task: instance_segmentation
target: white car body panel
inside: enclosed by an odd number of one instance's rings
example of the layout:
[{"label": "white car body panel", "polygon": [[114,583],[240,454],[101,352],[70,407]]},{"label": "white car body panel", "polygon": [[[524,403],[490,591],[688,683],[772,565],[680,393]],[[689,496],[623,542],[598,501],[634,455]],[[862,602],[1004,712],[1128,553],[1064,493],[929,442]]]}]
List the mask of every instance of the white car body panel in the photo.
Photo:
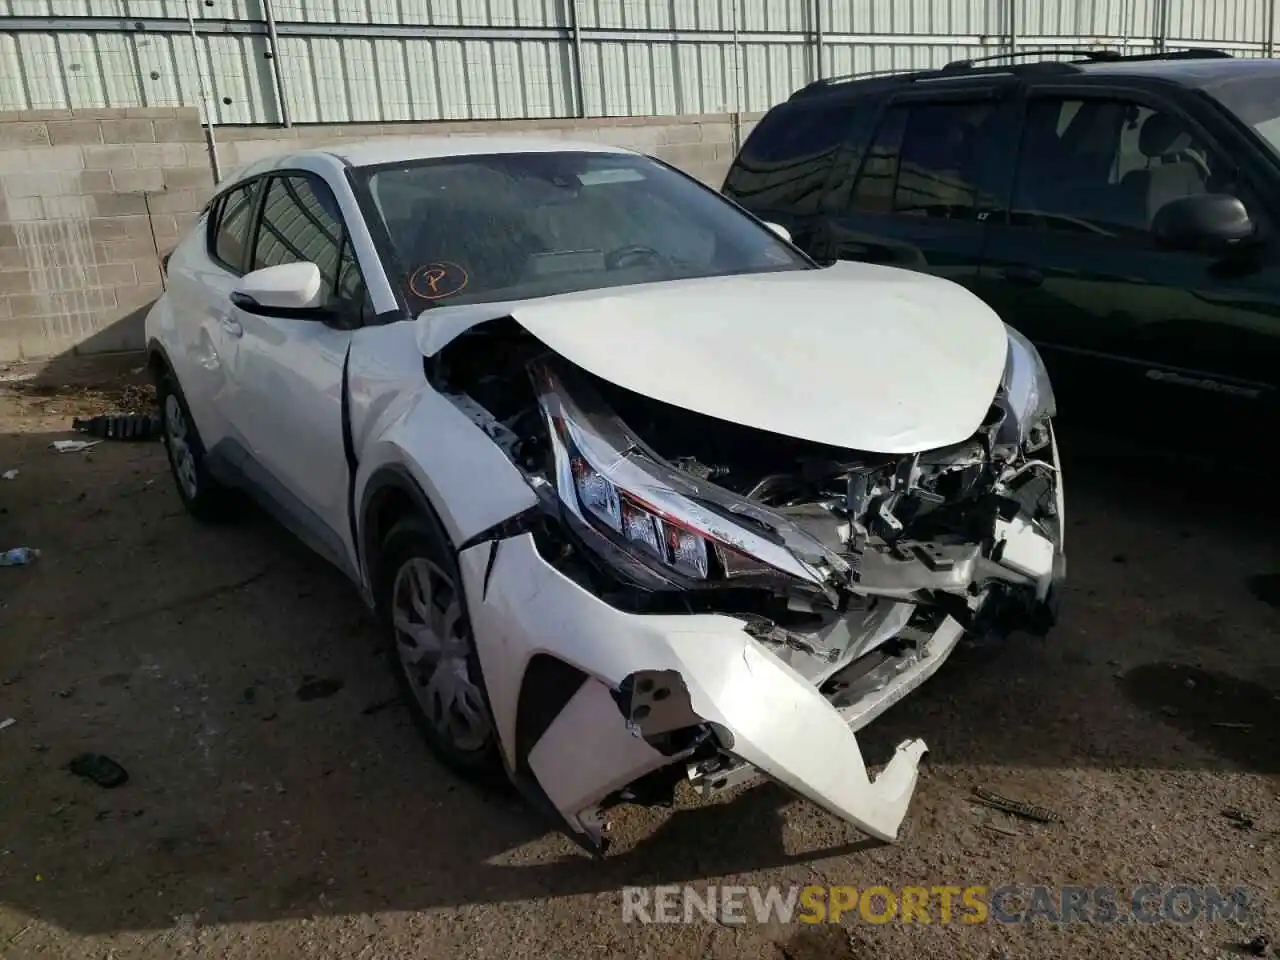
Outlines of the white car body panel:
[{"label": "white car body panel", "polygon": [[[912,453],[963,441],[977,429],[999,385],[1008,352],[1004,323],[981,300],[948,281],[883,266],[840,262],[813,276],[804,271],[698,279],[589,291],[499,306],[559,355],[618,386],[702,414],[830,446],[888,453]],[[422,351],[430,357],[473,324],[501,315],[492,304],[428,310],[419,318]],[[874,402],[874,416],[862,412]]]},{"label": "white car body panel", "polygon": [[[305,171],[323,178],[338,201],[379,322],[351,331],[293,317],[265,316],[231,304],[239,278],[208,256],[203,218],[171,256],[167,291],[147,317],[147,340],[177,378],[207,450],[228,451],[248,482],[272,486],[309,543],[349,574],[369,603],[375,599],[367,503],[391,470],[409,477],[457,550],[466,607],[504,763],[519,786],[527,775],[573,837],[594,848],[601,835],[600,808],[607,798],[649,773],[686,761],[654,748],[647,727],[618,699],[633,677],[655,674],[674,678],[664,717],[716,730],[745,775],[765,774],[882,841],[898,837],[925,744],[909,739],[874,781],[863,764],[855,732],[936,672],[959,641],[963,628],[949,616],[938,622],[879,689],[843,704],[827,697],[791,652],[765,646],[737,615],[627,613],[583,587],[543,557],[530,532],[502,526],[545,507],[550,481],[528,475],[500,446],[485,411],[432,387],[423,365],[480,325],[508,316],[560,356],[611,383],[698,414],[827,445],[896,454],[929,450],[970,438],[990,408],[1011,348],[999,318],[972,295],[945,281],[889,268],[843,264],[831,269],[634,285],[514,302],[434,307],[412,322],[404,312],[347,176],[346,167],[481,153],[576,151],[630,153],[597,144],[494,138],[418,138],[278,156],[252,164],[228,184],[276,170]],[[1029,586],[1041,600],[1062,574],[1062,488],[1055,480],[1057,541],[1023,522],[1005,522],[1007,561],[991,560],[993,577]],[[530,662],[552,656],[587,678],[522,756],[517,709]],[[848,643],[848,663],[904,633],[917,608],[908,589],[883,588],[879,608]],[[1056,474],[1057,447],[1050,431],[1051,463],[1039,466]]]}]

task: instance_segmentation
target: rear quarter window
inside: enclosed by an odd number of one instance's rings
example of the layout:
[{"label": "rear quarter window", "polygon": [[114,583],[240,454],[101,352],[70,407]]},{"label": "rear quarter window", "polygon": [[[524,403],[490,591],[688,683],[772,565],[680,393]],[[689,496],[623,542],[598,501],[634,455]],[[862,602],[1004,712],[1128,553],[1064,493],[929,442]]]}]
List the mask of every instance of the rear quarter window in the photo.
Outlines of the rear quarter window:
[{"label": "rear quarter window", "polygon": [[800,106],[788,103],[776,107],[764,117],[746,140],[727,177],[722,193],[749,209],[757,212],[780,211],[801,215],[815,212],[828,174],[843,141],[852,124],[855,109],[851,103],[817,103]]}]

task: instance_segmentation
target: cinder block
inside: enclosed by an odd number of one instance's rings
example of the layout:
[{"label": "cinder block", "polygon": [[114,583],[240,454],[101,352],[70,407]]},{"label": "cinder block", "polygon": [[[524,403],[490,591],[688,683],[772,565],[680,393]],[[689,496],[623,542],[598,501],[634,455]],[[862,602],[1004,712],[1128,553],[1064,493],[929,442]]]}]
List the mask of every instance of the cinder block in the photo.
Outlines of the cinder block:
[{"label": "cinder block", "polygon": [[137,156],[137,167],[142,168],[153,168],[182,167],[186,166],[186,145],[179,143],[158,143],[140,145],[134,148]]},{"label": "cinder block", "polygon": [[13,172],[26,172],[32,168],[33,160],[33,152],[29,150],[0,148],[0,175]]},{"label": "cinder block", "polygon": [[91,195],[96,217],[112,217],[134,215],[145,215],[147,211],[147,201],[140,193],[97,193]]},{"label": "cinder block", "polygon": [[149,198],[151,213],[156,214],[186,213],[199,211],[208,198],[209,191],[183,190],[157,193]]},{"label": "cinder block", "polygon": [[105,120],[101,122],[103,142],[107,144],[128,144],[153,143],[156,139],[155,123],[164,121],[156,121],[141,119],[121,119],[117,120]]},{"label": "cinder block", "polygon": [[110,145],[112,146],[89,146],[84,148],[83,152],[85,168],[90,170],[131,169],[138,166],[136,148],[129,146]]},{"label": "cinder block", "polygon": [[77,183],[78,191],[87,194],[111,192],[114,188],[111,170],[82,170],[77,175]]},{"label": "cinder block", "polygon": [[23,270],[0,270],[0,297],[29,293],[32,289],[32,278],[29,271]]},{"label": "cinder block", "polygon": [[134,263],[109,263],[97,265],[97,279],[100,286],[108,288],[115,288],[138,285],[138,277]]},{"label": "cinder block", "polygon": [[16,246],[0,246],[0,271],[11,270],[28,269],[28,255],[26,251]]},{"label": "cinder block", "polygon": [[212,169],[205,169],[180,167],[182,168],[170,168],[163,171],[164,186],[168,190],[197,189],[213,189]]},{"label": "cinder block", "polygon": [[95,256],[97,261],[101,263],[137,263],[148,259],[155,260],[156,256],[154,243],[148,238],[131,238],[126,239],[103,241],[95,245]]},{"label": "cinder block", "polygon": [[124,117],[138,119],[166,119],[178,117],[188,108],[176,107],[131,107],[124,110]]},{"label": "cinder block", "polygon": [[200,142],[205,139],[203,127],[199,119],[195,116],[178,119],[154,120],[156,142],[173,143]]},{"label": "cinder block", "polygon": [[161,273],[158,260],[153,249],[149,259],[136,261],[133,265],[136,272],[136,283],[145,287],[161,284]]},{"label": "cinder block", "polygon": [[133,238],[149,238],[151,234],[148,216],[128,215],[111,217],[96,217],[89,220],[89,235],[94,240],[106,241]]},{"label": "cinder block", "polygon": [[46,125],[50,142],[54,145],[65,144],[78,145],[99,144],[103,142],[100,121],[75,119],[71,120],[49,121]]},{"label": "cinder block", "polygon": [[154,284],[141,284],[135,283],[115,288],[116,299],[118,306],[126,309],[149,305],[159,298],[163,292],[162,286],[158,282]]},{"label": "cinder block", "polygon": [[114,190],[119,193],[136,193],[160,191],[164,189],[164,172],[160,168],[148,167],[147,168],[114,170],[110,173]]},{"label": "cinder block", "polygon": [[685,123],[675,123],[663,129],[663,141],[667,144],[690,144],[702,142],[702,135],[701,128],[695,123]]},{"label": "cinder block", "polygon": [[25,148],[40,146],[48,146],[50,142],[46,123],[34,121],[10,121],[0,123],[0,148],[8,147]]}]

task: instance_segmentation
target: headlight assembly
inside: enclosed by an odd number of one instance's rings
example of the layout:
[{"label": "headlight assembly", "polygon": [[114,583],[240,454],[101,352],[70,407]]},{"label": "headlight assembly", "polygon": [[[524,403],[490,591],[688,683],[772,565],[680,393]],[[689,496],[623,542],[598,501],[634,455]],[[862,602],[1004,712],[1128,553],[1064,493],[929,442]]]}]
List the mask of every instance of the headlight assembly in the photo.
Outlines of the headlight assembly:
[{"label": "headlight assembly", "polygon": [[[665,584],[678,587],[721,586],[752,581],[758,584],[805,581],[826,590],[822,566],[839,567],[843,562],[789,522],[710,485],[703,485],[670,467],[642,447],[613,415],[585,411],[569,394],[556,374],[544,367],[538,373],[539,400],[547,422],[555,461],[555,484],[563,509],[590,532],[626,555],[625,569],[634,573],[638,564]],[[591,406],[591,392],[575,383],[574,396]]]},{"label": "headlight assembly", "polygon": [[1056,401],[1050,379],[1042,359],[1033,344],[1023,335],[1006,325],[1008,337],[1008,351],[1002,385],[1007,415],[1001,438],[1005,442],[1015,442],[1027,453],[1043,448],[1049,442],[1048,420],[1056,415]]}]

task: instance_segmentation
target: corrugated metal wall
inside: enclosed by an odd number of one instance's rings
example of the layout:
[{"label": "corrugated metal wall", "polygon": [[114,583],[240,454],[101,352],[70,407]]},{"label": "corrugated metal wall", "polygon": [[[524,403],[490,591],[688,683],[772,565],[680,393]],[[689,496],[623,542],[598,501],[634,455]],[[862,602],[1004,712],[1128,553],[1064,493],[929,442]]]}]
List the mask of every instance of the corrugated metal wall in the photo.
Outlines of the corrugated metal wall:
[{"label": "corrugated metal wall", "polygon": [[[1270,56],[1275,38],[1277,0],[46,0],[0,0],[0,110],[201,105],[202,96],[217,123],[333,122],[648,115],[764,110],[816,76],[925,67],[1009,49],[1097,44],[1138,52],[1210,43],[1244,56]],[[266,26],[267,2],[279,30],[274,48]]]}]

